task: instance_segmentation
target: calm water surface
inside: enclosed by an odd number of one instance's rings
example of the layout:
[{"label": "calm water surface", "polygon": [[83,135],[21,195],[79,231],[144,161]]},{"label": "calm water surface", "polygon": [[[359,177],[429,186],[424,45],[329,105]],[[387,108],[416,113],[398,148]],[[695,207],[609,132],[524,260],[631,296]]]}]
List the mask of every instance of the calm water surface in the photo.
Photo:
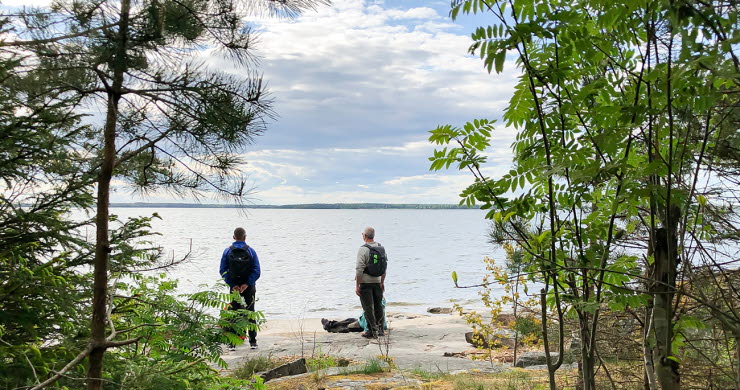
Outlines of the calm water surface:
[{"label": "calm water surface", "polygon": [[264,311],[269,318],[357,317],[360,311],[359,300],[354,291],[354,267],[357,250],[362,244],[361,231],[368,225],[376,228],[376,240],[386,247],[389,260],[385,294],[391,311],[422,312],[433,306],[450,306],[450,299],[476,307],[477,289],[455,289],[450,277],[452,270],[457,271],[461,284],[478,284],[486,270],[482,259],[486,256],[503,259],[502,253],[487,243],[487,224],[481,210],[302,210],[260,209],[246,210],[211,208],[113,208],[111,212],[123,218],[158,213],[163,219],[154,221],[154,230],[163,234],[153,239],[171,256],[179,257],[187,253],[192,239],[192,260],[169,271],[170,276],[178,279],[181,292],[196,292],[202,284],[212,285],[218,281],[218,268],[222,251],[230,244],[234,227],[241,226],[247,230],[247,243],[258,252],[263,273],[257,284],[258,300],[257,309]]}]

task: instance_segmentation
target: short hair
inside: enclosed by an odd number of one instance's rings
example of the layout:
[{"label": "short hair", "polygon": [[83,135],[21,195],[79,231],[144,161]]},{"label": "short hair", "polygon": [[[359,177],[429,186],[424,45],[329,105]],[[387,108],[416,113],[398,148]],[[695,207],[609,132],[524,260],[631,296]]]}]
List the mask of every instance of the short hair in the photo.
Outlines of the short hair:
[{"label": "short hair", "polygon": [[234,231],[234,238],[237,240],[244,240],[246,237],[246,233],[245,229],[241,227],[237,227]]},{"label": "short hair", "polygon": [[375,231],[375,229],[371,227],[366,227],[364,230],[364,234],[367,238],[372,239],[374,239]]}]

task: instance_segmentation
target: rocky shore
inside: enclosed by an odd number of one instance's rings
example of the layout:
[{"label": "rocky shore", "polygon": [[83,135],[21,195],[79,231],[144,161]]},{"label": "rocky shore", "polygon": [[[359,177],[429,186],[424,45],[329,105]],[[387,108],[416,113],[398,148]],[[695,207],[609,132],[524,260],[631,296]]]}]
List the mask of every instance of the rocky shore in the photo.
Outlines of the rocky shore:
[{"label": "rocky shore", "polygon": [[243,361],[259,354],[277,356],[285,355],[300,356],[309,356],[318,353],[340,357],[356,361],[366,361],[386,352],[393,358],[397,366],[402,369],[420,368],[425,370],[450,372],[468,369],[504,369],[511,364],[496,364],[492,367],[489,362],[460,358],[461,354],[476,352],[475,348],[466,341],[465,334],[470,328],[463,318],[455,314],[421,314],[388,313],[387,318],[390,329],[388,333],[389,342],[364,339],[357,333],[328,333],[322,327],[321,318],[286,320],[270,320],[263,327],[258,336],[259,349],[252,350],[246,345],[238,346],[236,351],[224,353],[223,357],[231,369]]}]

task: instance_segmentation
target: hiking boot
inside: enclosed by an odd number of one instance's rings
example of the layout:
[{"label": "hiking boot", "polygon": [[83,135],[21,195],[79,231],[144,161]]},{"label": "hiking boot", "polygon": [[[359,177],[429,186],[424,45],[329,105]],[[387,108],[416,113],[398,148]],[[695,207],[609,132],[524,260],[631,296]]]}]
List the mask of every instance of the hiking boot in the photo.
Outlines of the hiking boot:
[{"label": "hiking boot", "polygon": [[254,342],[250,342],[250,349],[254,349],[253,350],[258,348],[258,346],[256,341],[252,341]]}]

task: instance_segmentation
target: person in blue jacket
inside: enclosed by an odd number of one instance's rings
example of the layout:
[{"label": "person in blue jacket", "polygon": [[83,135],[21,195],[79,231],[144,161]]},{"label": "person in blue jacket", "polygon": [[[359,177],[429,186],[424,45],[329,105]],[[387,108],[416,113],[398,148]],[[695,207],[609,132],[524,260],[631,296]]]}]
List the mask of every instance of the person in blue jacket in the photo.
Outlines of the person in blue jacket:
[{"label": "person in blue jacket", "polygon": [[[238,291],[246,303],[246,307],[239,302],[235,301],[231,302],[229,309],[234,310],[246,309],[250,311],[255,311],[256,283],[261,274],[260,264],[256,251],[245,243],[246,236],[246,232],[244,228],[239,227],[234,230],[233,237],[234,241],[232,245],[225,249],[222,255],[219,272],[224,281],[229,285],[230,291]],[[256,330],[251,329],[248,333],[249,337],[250,348],[257,349]],[[255,325],[256,321],[250,320]],[[231,349],[235,349],[232,344]]]}]

